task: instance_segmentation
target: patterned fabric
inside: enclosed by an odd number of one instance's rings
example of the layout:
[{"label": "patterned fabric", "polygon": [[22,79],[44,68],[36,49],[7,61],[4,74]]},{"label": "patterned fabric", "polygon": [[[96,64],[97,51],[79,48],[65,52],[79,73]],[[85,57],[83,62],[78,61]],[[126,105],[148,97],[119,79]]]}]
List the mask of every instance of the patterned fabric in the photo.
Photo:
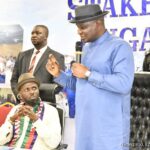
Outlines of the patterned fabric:
[{"label": "patterned fabric", "polygon": [[[28,128],[30,125],[30,117],[26,116],[22,118],[18,121],[18,125],[17,126],[17,121],[12,125],[9,120],[10,120],[10,117],[14,115],[20,106],[20,104],[16,106],[15,105],[7,116],[5,123],[0,127],[0,146],[8,145],[12,143],[16,146],[12,146],[16,149],[23,149],[42,150],[51,150],[56,148],[60,142],[61,140],[61,127],[58,113],[57,109],[50,105],[45,103],[40,102],[40,107],[38,103],[38,108],[36,112],[36,114],[40,116],[38,120],[32,123],[32,124],[29,131]],[[13,140],[14,138],[14,134],[17,140]],[[18,130],[15,134],[15,129]],[[19,126],[19,121],[20,121],[21,124]],[[30,138],[26,138],[27,135]],[[8,143],[10,143],[9,144],[5,144]],[[25,146],[24,147],[24,148],[21,147]],[[21,134],[19,133],[22,132]],[[20,136],[19,138],[17,137]]]},{"label": "patterned fabric", "polygon": [[[37,132],[36,132],[34,127],[31,125],[33,124],[31,120],[28,123],[28,125],[23,142],[21,146],[21,148],[25,148],[30,149],[32,148],[37,137]],[[24,121],[25,117],[21,117],[21,118],[15,121],[15,125],[13,127],[13,139],[6,145],[9,145],[11,147],[15,147],[15,146],[17,143],[22,134],[24,125]],[[33,111],[38,115],[41,120],[43,119],[44,107],[44,106],[43,102],[39,100],[35,106],[34,105]]]}]

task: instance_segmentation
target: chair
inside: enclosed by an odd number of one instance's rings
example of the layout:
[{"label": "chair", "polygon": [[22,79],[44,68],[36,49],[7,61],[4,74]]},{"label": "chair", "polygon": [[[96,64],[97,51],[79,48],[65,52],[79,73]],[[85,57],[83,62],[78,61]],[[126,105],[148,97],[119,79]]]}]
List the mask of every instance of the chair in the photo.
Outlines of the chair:
[{"label": "chair", "polygon": [[46,84],[45,82],[45,84],[41,84],[40,89],[39,87],[40,92],[40,96],[42,100],[47,102],[56,103],[56,100],[55,95],[61,91],[62,89],[62,87],[55,83]]},{"label": "chair", "polygon": [[68,145],[63,143],[64,132],[65,122],[65,116],[64,109],[59,107],[56,106],[58,106],[60,105],[56,103],[46,102],[47,103],[53,106],[55,106],[57,110],[59,115],[61,128],[61,132],[62,138],[60,143],[56,149],[54,150],[58,150],[67,149]]},{"label": "chair", "polygon": [[62,131],[61,130],[62,139],[59,145],[55,150],[58,150],[67,149],[67,147],[68,145],[63,143],[64,129],[65,122],[64,119],[65,121],[64,109],[60,108],[62,107],[57,107],[58,106],[60,105],[56,103],[56,94],[58,94],[62,89],[63,88],[59,85],[55,83],[50,83],[52,84],[42,84],[39,89],[40,89],[40,96],[43,101],[55,107],[56,107],[56,108],[58,111],[59,116],[60,120],[61,127]]},{"label": "chair", "polygon": [[57,108],[60,120],[61,128],[62,128],[61,135],[62,133],[62,138],[61,142],[57,148],[56,150],[67,149],[68,145],[63,143],[64,129],[65,125],[64,127],[65,124],[64,121],[65,123],[64,118],[64,110],[60,108]]},{"label": "chair", "polygon": [[132,86],[131,99],[131,126],[130,141],[131,145],[130,150],[136,150],[141,149],[143,150],[149,150],[149,147],[146,149],[146,146],[150,145],[150,123],[149,119],[150,115],[150,91],[150,72],[137,72],[139,73],[135,73],[133,87]]},{"label": "chair", "polygon": [[9,102],[5,102],[4,104],[0,105],[0,126],[4,123],[7,116],[10,111],[14,105],[15,104],[13,104]]}]

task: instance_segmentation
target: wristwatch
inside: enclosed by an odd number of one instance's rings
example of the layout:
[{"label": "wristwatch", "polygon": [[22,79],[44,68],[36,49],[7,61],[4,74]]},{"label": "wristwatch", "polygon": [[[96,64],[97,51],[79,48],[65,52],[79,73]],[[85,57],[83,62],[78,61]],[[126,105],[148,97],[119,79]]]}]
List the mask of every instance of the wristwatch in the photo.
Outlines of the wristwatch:
[{"label": "wristwatch", "polygon": [[86,79],[88,79],[91,73],[88,69],[85,73]]}]

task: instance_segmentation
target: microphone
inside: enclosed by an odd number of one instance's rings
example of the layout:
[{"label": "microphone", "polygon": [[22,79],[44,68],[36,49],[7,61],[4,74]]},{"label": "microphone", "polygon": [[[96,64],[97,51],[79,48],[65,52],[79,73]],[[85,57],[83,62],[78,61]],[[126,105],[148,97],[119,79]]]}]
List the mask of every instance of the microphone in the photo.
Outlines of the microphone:
[{"label": "microphone", "polygon": [[82,51],[82,42],[81,41],[77,41],[75,46],[76,52],[76,61],[77,63],[81,63],[81,59]]}]

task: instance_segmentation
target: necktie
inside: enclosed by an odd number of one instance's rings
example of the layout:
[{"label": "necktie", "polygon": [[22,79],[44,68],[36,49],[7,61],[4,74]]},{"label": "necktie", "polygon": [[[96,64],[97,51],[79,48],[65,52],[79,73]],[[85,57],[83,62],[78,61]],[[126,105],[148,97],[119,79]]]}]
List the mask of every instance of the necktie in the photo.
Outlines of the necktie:
[{"label": "necktie", "polygon": [[39,50],[37,50],[33,58],[32,59],[31,63],[29,67],[28,72],[32,73],[33,71],[34,66],[37,54],[41,51]]}]

